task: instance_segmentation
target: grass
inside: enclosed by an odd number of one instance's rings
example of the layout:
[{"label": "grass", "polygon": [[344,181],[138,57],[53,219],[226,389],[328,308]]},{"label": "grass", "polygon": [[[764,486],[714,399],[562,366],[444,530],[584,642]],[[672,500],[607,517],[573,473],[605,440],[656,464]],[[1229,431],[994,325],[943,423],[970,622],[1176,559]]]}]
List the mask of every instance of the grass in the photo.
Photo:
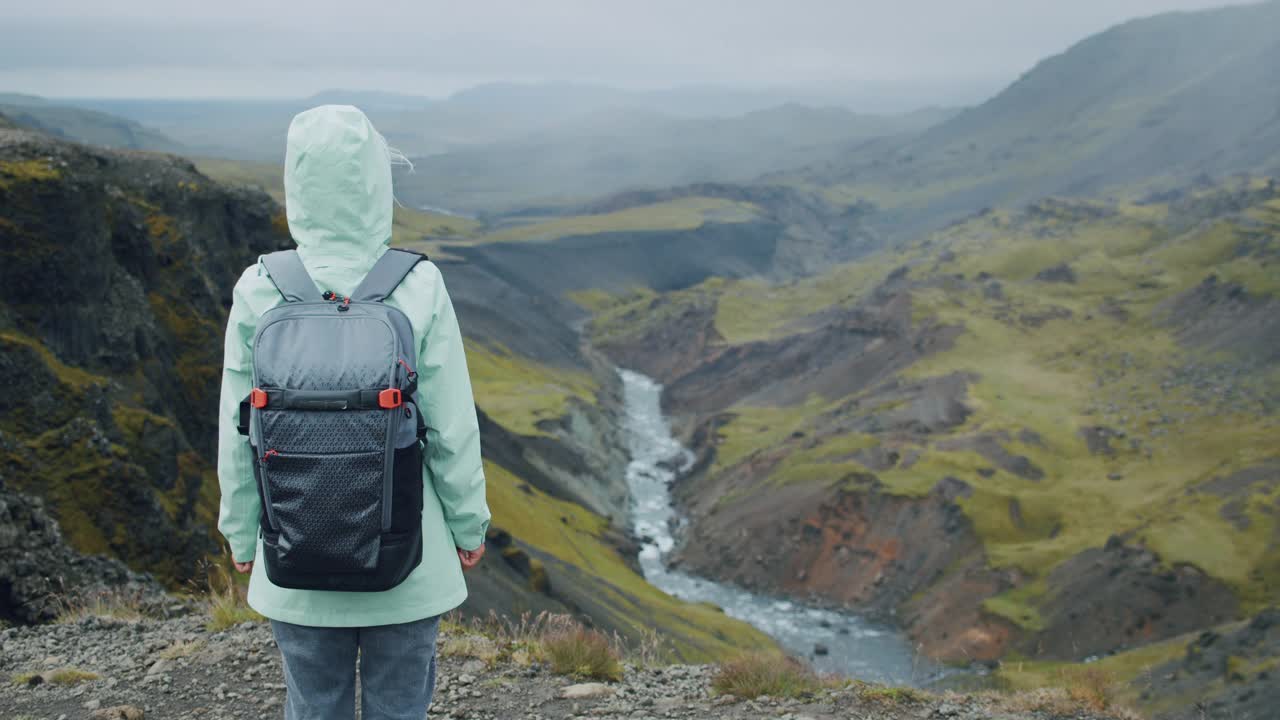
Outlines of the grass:
[{"label": "grass", "polygon": [[611,232],[634,232],[695,229],[710,221],[721,223],[747,222],[757,217],[760,209],[752,204],[708,197],[688,197],[606,213],[549,218],[510,227],[498,229],[483,236],[484,241],[497,242],[549,240],[578,235],[587,235]]},{"label": "grass", "polygon": [[[208,618],[205,628],[211,632],[219,632],[247,622],[263,622],[267,620],[248,605],[245,594],[245,588],[234,578],[225,561],[210,564],[207,573],[207,585],[204,591],[203,599]],[[229,558],[229,552],[223,555]]]},{"label": "grass", "polygon": [[869,686],[861,689],[859,693],[860,697],[884,704],[898,705],[903,704],[914,704],[926,701],[930,698],[929,694],[913,688],[885,686]]},{"label": "grass", "polygon": [[202,639],[192,639],[190,640],[176,640],[174,643],[160,651],[159,655],[162,659],[171,660],[187,657],[194,655],[204,648],[208,643]]},{"label": "grass", "polygon": [[41,342],[29,336],[13,330],[0,331],[0,348],[9,345],[19,345],[24,346],[35,352],[58,381],[77,391],[83,391],[95,385],[104,385],[109,382],[106,377],[94,374],[77,367],[64,364]]},{"label": "grass", "polygon": [[[1254,284],[1252,291],[1267,291],[1242,271],[1259,263],[1236,256],[1240,240],[1228,222],[1211,223],[1183,237],[1163,238],[1157,228],[1125,214],[1087,221],[1055,219],[1012,227],[1002,217],[983,218],[947,231],[948,247],[958,256],[938,272],[989,273],[1004,284],[1005,302],[992,303],[975,290],[918,292],[914,313],[964,325],[966,331],[952,350],[924,359],[906,372],[911,378],[974,370],[982,378],[970,388],[968,402],[975,412],[962,432],[1037,432],[1044,446],[1016,446],[1046,472],[1045,480],[1035,484],[1001,472],[987,478],[975,473],[982,458],[930,448],[917,466],[880,475],[892,490],[911,494],[947,473],[971,483],[976,494],[961,504],[984,539],[993,564],[1040,574],[1114,532],[1129,528],[1168,563],[1189,562],[1232,584],[1253,610],[1262,605],[1277,578],[1259,580],[1257,570],[1267,568],[1266,535],[1276,523],[1266,517],[1240,530],[1220,516],[1220,499],[1191,491],[1198,483],[1275,457],[1267,438],[1275,436],[1275,421],[1258,412],[1207,405],[1185,388],[1162,383],[1180,364],[1197,361],[1154,316],[1164,300],[1199,283],[1208,272]],[[1095,424],[1119,428],[1140,445],[1119,441],[1112,456],[1090,456],[1076,430]],[[1032,604],[1008,595],[988,601],[988,608],[1032,630],[1040,625]],[[1042,267],[1068,261],[1080,277],[1076,284],[1047,284],[1028,279]],[[1072,313],[1037,327],[1017,320],[1056,307]],[[1129,319],[1101,316],[1096,308],[1108,298],[1128,308]],[[1276,392],[1276,381],[1254,378],[1263,392]],[[1016,524],[1006,509],[1015,498],[1021,515]],[[930,277],[921,265],[912,277]]]},{"label": "grass", "polygon": [[[485,463],[487,499],[492,512],[494,526],[504,528],[523,543],[581,570],[593,587],[597,600],[608,613],[608,623],[630,638],[641,638],[658,628],[670,644],[663,654],[689,662],[713,661],[740,650],[775,647],[768,638],[750,626],[706,605],[679,601],[649,584],[634,570],[605,537],[609,527],[608,520],[576,504],[548,496],[494,463]],[[602,625],[607,618],[600,617],[596,620]]]},{"label": "grass", "polygon": [[708,306],[716,301],[716,297],[726,283],[723,278],[710,278],[697,285],[660,296],[649,288],[637,288],[631,292],[606,299],[598,295],[577,293],[575,297],[598,305],[587,328],[587,333],[595,346],[602,347],[643,336],[654,328],[668,326],[675,323],[685,314]]},{"label": "grass", "polygon": [[[952,347],[917,360],[900,377],[913,381],[961,372],[972,378],[963,401],[972,412],[962,427],[918,441],[879,433],[827,436],[824,430],[853,398],[815,397],[795,407],[732,406],[717,429],[714,474],[754,457],[761,476],[726,493],[721,502],[764,488],[766,482],[833,483],[849,472],[866,471],[853,454],[882,442],[918,456],[913,465],[876,472],[884,491],[905,496],[924,496],[944,477],[958,477],[972,490],[959,504],[982,539],[990,566],[1019,570],[1021,586],[986,601],[984,609],[1034,633],[1052,621],[1037,608],[1050,588],[1044,581],[1059,564],[1121,532],[1159,554],[1164,564],[1190,563],[1232,586],[1248,614],[1273,601],[1280,586],[1280,566],[1271,543],[1280,521],[1270,509],[1280,490],[1251,489],[1240,525],[1222,516],[1225,499],[1196,489],[1203,482],[1277,458],[1274,436],[1280,424],[1261,398],[1280,398],[1280,373],[1273,368],[1234,370],[1237,358],[1206,355],[1182,344],[1167,320],[1169,300],[1199,285],[1212,272],[1221,283],[1240,282],[1251,295],[1280,296],[1280,199],[1269,199],[1244,210],[1247,223],[1228,215],[1171,224],[1182,208],[1052,200],[1020,213],[990,212],[858,265],[836,268],[816,278],[788,284],[718,280],[668,295],[579,293],[575,300],[593,312],[592,337],[598,343],[635,336],[692,308],[713,306],[717,329],[730,345],[783,338],[812,329],[816,312],[851,308],[893,268],[908,266],[913,320],[963,327]],[[1011,454],[1024,456],[1045,473],[1037,482],[1001,469],[973,449],[939,447],[947,439],[992,436]],[[1220,367],[1236,388],[1235,400],[1180,378],[1184,367]],[[1091,454],[1080,431],[1098,425],[1122,432],[1110,454]],[[1035,275],[1058,264],[1069,264],[1078,279],[1073,283],[1039,281]],[[1206,207],[1223,206],[1228,188],[1198,199]],[[859,415],[880,415],[893,409],[861,405]],[[994,281],[1002,285],[999,297],[985,291]]]},{"label": "grass", "polygon": [[[456,611],[442,620],[439,643],[440,653],[445,656],[478,659],[491,668],[504,660],[521,666],[548,661],[544,643],[578,631],[584,626],[573,616],[543,612],[536,615],[526,612],[515,617],[500,615],[491,610],[487,616],[464,618]],[[615,633],[606,638],[618,657],[633,666],[650,667],[665,664],[671,653],[664,640],[655,630],[630,641]]]},{"label": "grass", "polygon": [[90,594],[61,597],[57,601],[59,610],[54,620],[56,624],[75,624],[87,618],[106,618],[127,621],[137,621],[147,617],[142,604],[143,597],[141,593],[130,593],[118,590],[110,590]]},{"label": "grass", "polygon": [[597,386],[593,378],[585,372],[551,367],[520,356],[499,345],[485,345],[473,342],[466,345],[468,369],[477,403],[492,417],[512,432],[528,436],[546,436],[546,432],[539,427],[540,423],[558,420],[566,415],[571,397],[588,404],[593,403]]},{"label": "grass", "polygon": [[840,266],[820,275],[783,284],[774,284],[762,279],[747,279],[726,284],[718,297],[715,319],[715,327],[727,341],[734,344],[773,339],[795,332],[805,318],[817,310],[854,305],[892,269],[886,264],[893,259],[891,255],[880,254],[854,263]]},{"label": "grass", "polygon": [[1046,629],[1046,624],[1036,607],[1036,600],[1044,594],[1046,588],[1042,578],[1022,585],[995,596],[986,599],[982,606],[985,611],[1004,618],[1020,628],[1032,632],[1038,632]]},{"label": "grass", "polygon": [[18,184],[54,180],[60,177],[60,171],[44,160],[28,159],[30,160],[0,161],[0,190],[8,190]]},{"label": "grass", "polygon": [[797,698],[813,694],[824,687],[821,679],[807,665],[796,659],[778,652],[759,652],[744,654],[719,664],[711,683],[712,689],[718,693],[746,699],[752,699],[764,696],[775,698]]},{"label": "grass", "polygon": [[577,678],[607,681],[617,681],[622,679],[621,656],[611,642],[609,637],[598,630],[578,626],[558,629],[545,635],[541,641],[542,652],[553,672]]},{"label": "grass", "polygon": [[1130,649],[1098,659],[1086,665],[1081,665],[1052,661],[1020,660],[1006,660],[995,673],[999,680],[1013,690],[1030,690],[1047,687],[1065,687],[1075,680],[1080,671],[1087,669],[1096,670],[1108,678],[1116,689],[1128,686],[1148,671],[1185,656],[1187,645],[1199,635],[1199,631]]},{"label": "grass", "polygon": [[[982,458],[931,449],[916,467],[882,474],[889,487],[911,492],[946,473],[970,482],[978,492],[963,505],[986,542],[993,563],[1040,573],[1121,528],[1139,528],[1142,537],[1169,562],[1188,561],[1242,588],[1265,555],[1265,546],[1254,533],[1237,529],[1218,515],[1218,503],[1205,495],[1185,492],[1201,481],[1265,460],[1273,423],[1258,415],[1199,407],[1186,393],[1160,386],[1168,370],[1185,356],[1166,329],[1139,321],[1125,323],[1104,319],[1055,321],[1037,329],[1015,328],[976,309],[975,299],[963,298],[964,306],[954,307],[954,296],[929,308],[946,319],[964,322],[967,331],[952,350],[919,362],[907,375],[921,377],[976,369],[983,377],[971,388],[969,401],[975,412],[965,429],[1014,433],[1029,428],[1044,438],[1044,446],[1018,448],[1046,472],[1046,480],[1035,484],[1000,472],[987,479],[974,473]],[[1090,455],[1076,429],[1093,425],[1118,427],[1139,438],[1151,456],[1120,443],[1113,456]],[[1120,386],[1101,395],[1096,386],[1115,356],[1130,358],[1111,384]],[[1161,438],[1144,433],[1160,415],[1180,418],[1169,436]],[[1022,519],[1017,528],[1004,509],[1012,497],[1019,501]],[[1113,413],[1098,408],[1107,403],[1124,406]],[[1123,476],[1124,482],[1109,481],[1111,475]]]}]

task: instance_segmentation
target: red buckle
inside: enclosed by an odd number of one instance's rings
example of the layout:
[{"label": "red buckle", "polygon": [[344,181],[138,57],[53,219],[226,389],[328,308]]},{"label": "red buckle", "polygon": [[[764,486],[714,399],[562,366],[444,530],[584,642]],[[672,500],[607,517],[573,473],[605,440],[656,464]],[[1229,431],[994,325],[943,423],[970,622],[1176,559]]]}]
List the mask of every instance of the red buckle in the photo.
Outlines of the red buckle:
[{"label": "red buckle", "polygon": [[380,391],[378,398],[379,406],[384,409],[393,409],[402,406],[402,394],[400,389],[394,388],[390,388]]},{"label": "red buckle", "polygon": [[268,403],[268,394],[263,389],[255,388],[251,391],[250,398],[250,402],[252,407],[260,409],[266,407]]}]

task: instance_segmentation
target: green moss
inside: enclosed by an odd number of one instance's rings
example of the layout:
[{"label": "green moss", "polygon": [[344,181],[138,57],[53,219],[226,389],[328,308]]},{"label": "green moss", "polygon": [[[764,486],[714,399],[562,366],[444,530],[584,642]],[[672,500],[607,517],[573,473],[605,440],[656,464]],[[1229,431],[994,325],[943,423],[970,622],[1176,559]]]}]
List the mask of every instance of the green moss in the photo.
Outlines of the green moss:
[{"label": "green moss", "polygon": [[0,160],[0,190],[9,190],[21,184],[47,182],[61,177],[61,172],[44,160],[28,159],[30,160]]},{"label": "green moss", "polygon": [[808,430],[810,420],[828,405],[816,395],[810,397],[804,404],[787,407],[736,405],[726,414],[727,420],[718,426],[715,441],[715,461],[712,471],[717,472],[734,465],[752,455],[773,447],[796,434]]},{"label": "green moss", "polygon": [[179,232],[174,217],[159,213],[154,213],[147,216],[144,222],[149,235],[157,249],[168,246],[179,239]]},{"label": "green moss", "polygon": [[566,297],[586,310],[597,312],[611,308],[619,302],[618,296],[603,290],[595,289],[586,289],[569,292]]},{"label": "green moss", "polygon": [[586,372],[550,367],[522,357],[499,345],[490,346],[467,343],[467,361],[474,392],[478,405],[509,430],[527,436],[546,435],[538,423],[557,420],[567,415],[570,398],[575,398],[585,403],[591,403],[598,386]]},{"label": "green moss", "polygon": [[892,255],[880,254],[832,270],[815,277],[778,285],[759,279],[750,279],[726,283],[716,306],[715,327],[730,344],[771,339],[796,332],[805,317],[825,309],[852,306],[891,270]]},{"label": "green moss", "polygon": [[1079,686],[1084,673],[1107,680],[1112,701],[1130,704],[1144,704],[1149,711],[1185,707],[1185,698],[1158,697],[1152,702],[1142,702],[1139,696],[1143,683],[1138,682],[1142,676],[1156,668],[1184,657],[1187,645],[1200,634],[1196,632],[1110,655],[1088,663],[1079,663],[1006,659],[995,672],[996,680],[1009,690],[1022,691],[1050,688],[1074,689]]},{"label": "green moss", "polygon": [[[1208,480],[1274,460],[1277,419],[1259,398],[1280,398],[1280,370],[1243,368],[1231,357],[1207,357],[1180,343],[1166,319],[1172,299],[1201,283],[1210,272],[1255,294],[1280,293],[1280,201],[1272,199],[1245,210],[1249,223],[1228,215],[1211,222],[1172,221],[1170,208],[1066,201],[1045,202],[1025,213],[991,212],[853,268],[836,268],[818,278],[780,286],[741,280],[662,296],[641,293],[627,300],[589,299],[597,319],[597,337],[638,337],[635,329],[714,302],[717,327],[729,343],[780,338],[806,330],[806,318],[827,308],[849,308],[892,267],[909,266],[913,321],[964,328],[952,346],[915,362],[900,377],[914,381],[960,373],[972,379],[963,402],[972,411],[963,426],[924,439],[868,436],[824,438],[820,434],[853,398],[820,400],[793,407],[732,407],[717,432],[715,474],[750,458],[774,482],[858,482],[866,469],[851,460],[858,450],[886,441],[914,459],[877,474],[885,492],[922,497],[948,476],[960,479],[971,491],[957,501],[979,534],[991,566],[1020,569],[1026,585],[989,601],[986,609],[1032,631],[1044,627],[1037,610],[1045,576],[1064,561],[1120,532],[1158,552],[1165,564],[1189,563],[1232,585],[1246,613],[1262,608],[1280,587],[1280,561],[1272,541],[1280,525],[1272,507],[1280,492],[1249,491],[1240,524],[1223,516],[1224,498],[1197,489]],[[976,436],[991,438],[1044,471],[1037,481],[1003,470],[977,452],[959,449]],[[1179,379],[1182,368],[1222,362],[1237,399],[1219,401],[1194,382]],[[1102,426],[1114,431],[1108,453],[1091,453],[1081,430]],[[1038,272],[1067,263],[1076,275],[1074,283],[1036,280]],[[740,482],[721,502],[766,489]],[[894,408],[870,408],[861,401],[854,413],[881,417]]]},{"label": "green moss", "polygon": [[548,240],[577,235],[585,235],[612,232],[630,232],[695,229],[710,221],[718,223],[747,222],[757,217],[759,209],[753,204],[708,197],[688,197],[607,213],[553,218],[497,230],[486,235],[481,239],[491,242]]},{"label": "green moss", "polygon": [[714,277],[689,288],[660,296],[649,288],[637,288],[626,294],[615,296],[613,301],[596,309],[587,328],[587,335],[596,346],[623,344],[645,337],[651,333],[666,331],[680,323],[687,315],[713,312],[713,307],[728,281]]},{"label": "green moss", "polygon": [[996,596],[988,598],[983,602],[983,609],[987,612],[1007,620],[1020,628],[1029,632],[1043,631],[1047,626],[1035,606],[1037,601],[1046,593],[1046,584],[1042,580],[1025,584]]},{"label": "green moss", "polygon": [[271,227],[278,235],[287,236],[291,235],[286,214],[282,211],[273,214],[271,220]]},{"label": "green moss", "polygon": [[927,693],[912,688],[902,687],[873,686],[862,689],[859,694],[862,698],[888,704],[914,704],[927,701],[930,697]]},{"label": "green moss", "polygon": [[22,346],[35,352],[58,381],[65,384],[78,391],[83,391],[92,386],[108,383],[106,378],[63,363],[42,343],[26,335],[10,330],[0,331],[0,350],[9,351],[9,346]]},{"label": "green moss", "polygon": [[130,443],[136,442],[149,432],[158,427],[173,429],[176,425],[170,418],[152,413],[142,408],[118,403],[112,407],[112,417],[117,427],[121,429]]},{"label": "green moss", "polygon": [[486,463],[486,493],[495,526],[502,527],[522,542],[578,568],[598,581],[599,600],[613,610],[612,620],[630,627],[632,636],[640,637],[655,628],[661,629],[677,656],[687,661],[708,661],[747,648],[772,647],[772,642],[749,625],[728,617],[714,607],[680,601],[655,588],[638,575],[605,537],[609,527],[608,521],[576,504],[547,496],[497,465]]}]

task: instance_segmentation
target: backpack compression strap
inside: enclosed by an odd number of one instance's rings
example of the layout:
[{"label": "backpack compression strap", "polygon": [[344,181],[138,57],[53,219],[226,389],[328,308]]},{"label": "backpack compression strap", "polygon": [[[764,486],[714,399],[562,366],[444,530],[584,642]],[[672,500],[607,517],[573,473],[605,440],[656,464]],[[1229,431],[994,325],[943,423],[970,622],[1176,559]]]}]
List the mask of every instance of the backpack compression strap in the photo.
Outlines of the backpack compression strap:
[{"label": "backpack compression strap", "polygon": [[308,273],[296,250],[285,250],[271,253],[262,257],[261,261],[267,271],[270,278],[287,302],[300,302],[320,299],[321,293]]},{"label": "backpack compression strap", "polygon": [[415,252],[393,249],[388,249],[377,261],[350,297],[352,301],[380,302],[386,299],[392,293],[419,262],[428,259],[425,255]]}]

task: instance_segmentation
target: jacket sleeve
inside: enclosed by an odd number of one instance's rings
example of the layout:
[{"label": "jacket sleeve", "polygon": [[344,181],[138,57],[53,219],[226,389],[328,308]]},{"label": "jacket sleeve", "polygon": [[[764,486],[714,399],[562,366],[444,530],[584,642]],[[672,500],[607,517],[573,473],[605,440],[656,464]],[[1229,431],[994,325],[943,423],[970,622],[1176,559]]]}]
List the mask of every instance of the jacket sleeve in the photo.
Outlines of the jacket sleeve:
[{"label": "jacket sleeve", "polygon": [[462,338],[452,304],[438,269],[428,264],[434,277],[435,293],[431,324],[425,333],[419,352],[419,382],[417,402],[428,428],[425,464],[456,546],[465,550],[474,550],[483,543],[490,517],[485,495],[485,481],[481,455],[480,434]]},{"label": "jacket sleeve", "polygon": [[217,471],[221,495],[218,528],[229,544],[233,557],[238,563],[254,560],[261,505],[253,475],[251,450],[247,438],[238,433],[239,402],[252,390],[252,357],[250,344],[256,328],[257,317],[248,304],[241,287],[237,283],[225,333],[224,360],[220,399],[218,455]]}]

